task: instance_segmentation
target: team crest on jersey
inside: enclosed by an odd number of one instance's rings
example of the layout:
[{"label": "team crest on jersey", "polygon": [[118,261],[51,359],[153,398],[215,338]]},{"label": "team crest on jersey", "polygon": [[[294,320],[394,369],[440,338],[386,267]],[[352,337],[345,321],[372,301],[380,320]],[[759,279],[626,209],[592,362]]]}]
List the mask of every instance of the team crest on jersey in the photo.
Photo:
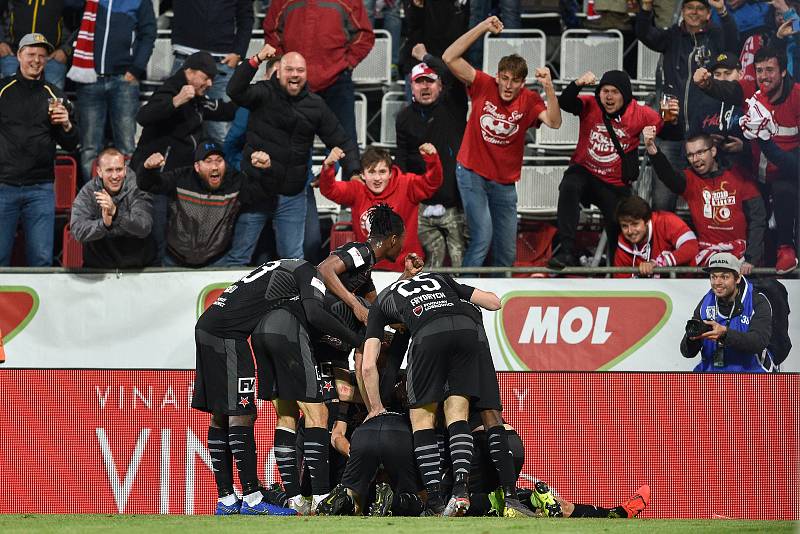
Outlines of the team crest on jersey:
[{"label": "team crest on jersey", "polygon": [[709,320],[715,320],[716,314],[716,307],[714,306],[707,306],[706,309],[706,316],[707,316]]},{"label": "team crest on jersey", "polygon": [[[590,132],[588,151],[590,155],[596,162],[604,164],[611,164],[620,158],[609,135],[605,124],[596,124]],[[623,140],[627,135],[623,128],[613,128],[618,139]],[[628,144],[620,143],[624,151],[627,148]]]},{"label": "team crest on jersey", "polygon": [[702,192],[703,202],[703,215],[705,218],[712,219],[717,223],[724,224],[730,221],[732,215],[731,206],[736,206],[736,191],[729,191],[725,188],[729,185],[727,181],[723,181],[717,190],[704,189]]},{"label": "team crest on jersey", "polygon": [[412,311],[416,317],[422,316],[421,315],[424,310],[423,306],[422,305],[418,305],[412,309]]},{"label": "team crest on jersey", "polygon": [[480,120],[480,124],[482,136],[486,142],[497,145],[506,145],[510,143],[510,138],[519,131],[519,124],[516,123],[524,117],[524,113],[515,110],[508,116],[497,111],[497,106],[489,101],[485,101]]}]

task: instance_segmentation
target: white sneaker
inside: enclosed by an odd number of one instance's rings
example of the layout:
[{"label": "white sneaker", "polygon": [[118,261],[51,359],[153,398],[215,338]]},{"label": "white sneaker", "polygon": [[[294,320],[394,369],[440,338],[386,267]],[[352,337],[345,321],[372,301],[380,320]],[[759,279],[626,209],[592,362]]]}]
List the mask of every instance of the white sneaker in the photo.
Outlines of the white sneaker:
[{"label": "white sneaker", "polygon": [[313,497],[311,500],[311,510],[315,513],[320,502],[321,502],[331,493],[325,493],[327,494],[317,495],[313,495]]},{"label": "white sneaker", "polygon": [[[312,508],[312,499],[301,495],[297,495],[288,499],[287,507],[292,509],[296,511],[298,515],[306,516],[311,514]],[[317,506],[314,504],[314,508]]]}]

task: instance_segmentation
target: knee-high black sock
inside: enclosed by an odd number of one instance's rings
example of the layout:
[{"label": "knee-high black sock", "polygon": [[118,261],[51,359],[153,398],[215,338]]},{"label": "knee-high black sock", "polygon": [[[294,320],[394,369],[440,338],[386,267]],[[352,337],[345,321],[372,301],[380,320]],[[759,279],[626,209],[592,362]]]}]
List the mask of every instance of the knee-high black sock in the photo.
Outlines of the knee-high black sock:
[{"label": "knee-high black sock", "polygon": [[436,499],[441,500],[440,489],[440,468],[441,460],[438,448],[436,433],[433,429],[423,429],[413,433],[414,454],[416,463],[422,479],[430,499]]},{"label": "knee-high black sock", "polygon": [[257,463],[254,430],[253,426],[230,426],[228,430],[228,440],[232,455],[235,460],[243,495],[247,495],[256,491],[260,488],[256,470]]},{"label": "knee-high black sock", "polygon": [[276,462],[286,494],[288,498],[294,497],[300,493],[299,482],[299,472],[297,463],[296,444],[296,432],[282,427],[276,427],[274,434],[274,439],[273,443]]},{"label": "knee-high black sock", "polygon": [[[627,513],[620,507],[616,507],[620,510],[593,506],[593,505],[574,503],[574,510],[570,516],[577,518],[583,517],[588,518],[598,518],[621,517],[627,517]],[[617,512],[618,515],[611,515],[612,511]]]},{"label": "knee-high black sock", "polygon": [[234,493],[233,486],[233,466],[232,455],[228,440],[228,430],[209,426],[208,432],[208,446],[212,464],[212,469],[218,491],[218,496],[221,498]]},{"label": "knee-high black sock", "polygon": [[497,471],[501,487],[505,493],[506,497],[517,498],[516,485],[516,475],[514,467],[513,458],[510,448],[506,430],[502,424],[489,429],[487,432],[488,449],[490,457]]},{"label": "knee-high black sock", "polygon": [[448,426],[449,442],[450,455],[453,469],[454,488],[453,493],[457,491],[466,491],[474,449],[473,438],[467,421],[457,421]]},{"label": "knee-high black sock", "polygon": [[327,429],[312,427],[305,429],[304,456],[305,463],[309,469],[311,477],[311,485],[313,495],[323,495],[330,492],[330,469],[329,460],[330,434]]}]

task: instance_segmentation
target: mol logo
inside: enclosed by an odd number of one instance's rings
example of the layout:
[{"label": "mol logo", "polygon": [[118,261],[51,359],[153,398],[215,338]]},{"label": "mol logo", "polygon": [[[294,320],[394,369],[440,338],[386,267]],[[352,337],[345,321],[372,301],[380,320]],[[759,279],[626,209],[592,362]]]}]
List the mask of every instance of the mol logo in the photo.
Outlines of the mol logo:
[{"label": "mol logo", "polygon": [[669,296],[659,292],[620,292],[588,291],[584,292],[513,292],[506,297],[502,310],[495,316],[499,344],[503,358],[510,367],[537,370],[567,370],[584,371],[609,369],[624,359],[659,331],[669,317],[672,305]]},{"label": "mol logo", "polygon": [[0,340],[7,345],[15,336],[27,326],[37,312],[39,305],[39,296],[31,287],[17,286],[0,286]]}]

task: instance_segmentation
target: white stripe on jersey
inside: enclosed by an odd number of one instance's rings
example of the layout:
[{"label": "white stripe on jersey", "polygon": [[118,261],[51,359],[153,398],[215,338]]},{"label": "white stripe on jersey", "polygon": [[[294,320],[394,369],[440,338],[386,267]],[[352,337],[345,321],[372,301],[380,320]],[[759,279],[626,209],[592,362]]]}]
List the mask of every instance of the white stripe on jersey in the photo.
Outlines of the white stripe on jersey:
[{"label": "white stripe on jersey", "polygon": [[365,264],[365,260],[360,252],[357,248],[354,247],[347,250],[348,254],[352,257],[355,267],[357,268]]},{"label": "white stripe on jersey", "polygon": [[322,281],[315,277],[312,277],[311,281],[311,285],[319,290],[320,290],[324,295],[326,291],[326,287]]}]

